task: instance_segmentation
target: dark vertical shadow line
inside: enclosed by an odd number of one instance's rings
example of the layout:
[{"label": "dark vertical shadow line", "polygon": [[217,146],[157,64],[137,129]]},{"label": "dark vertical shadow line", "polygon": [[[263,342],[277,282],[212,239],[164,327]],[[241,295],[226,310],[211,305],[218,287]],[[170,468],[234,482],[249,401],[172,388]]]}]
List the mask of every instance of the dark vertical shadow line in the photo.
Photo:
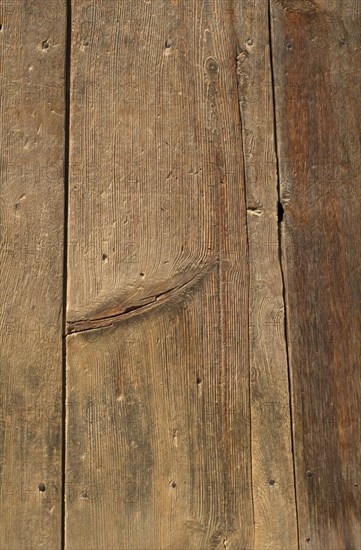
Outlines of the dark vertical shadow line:
[{"label": "dark vertical shadow line", "polygon": [[65,549],[65,519],[66,511],[65,507],[66,467],[66,389],[66,327],[67,305],[67,280],[68,254],[67,250],[68,244],[68,227],[69,185],[69,158],[70,136],[70,123],[71,77],[70,73],[71,63],[71,35],[72,19],[71,4],[72,0],[66,0],[66,35],[65,58],[65,87],[64,97],[65,101],[64,134],[64,224],[63,233],[64,237],[63,244],[63,316],[62,320],[63,324],[62,353],[62,444],[61,489],[61,549]]},{"label": "dark vertical shadow line", "polygon": [[242,148],[243,174],[244,200],[245,222],[247,254],[248,282],[247,297],[248,295],[247,314],[248,336],[248,384],[249,406],[249,430],[250,466],[251,488],[251,497],[253,521],[253,543],[255,539],[255,513],[254,498],[253,475],[252,437],[251,385],[251,370],[250,347],[250,314],[249,310],[250,298],[250,258],[249,235],[248,219],[247,184],[246,162],[245,149],[245,144],[244,123],[242,113],[240,88],[238,71],[239,73],[239,57],[240,51],[237,47],[235,59],[236,73],[236,80],[238,104],[238,110],[240,129]]},{"label": "dark vertical shadow line", "polygon": [[289,406],[290,416],[291,442],[291,446],[293,463],[294,489],[296,518],[297,538],[298,548],[300,548],[299,533],[298,508],[297,494],[296,475],[295,450],[293,420],[293,413],[292,392],[289,350],[288,318],[285,277],[284,273],[283,254],[282,231],[283,213],[283,209],[281,193],[280,176],[279,147],[277,129],[277,117],[275,91],[275,73],[273,61],[272,29],[271,6],[272,0],[268,0],[268,15],[269,37],[269,46],[272,92],[274,131],[274,138],[276,162],[277,180],[277,186],[278,204],[276,205],[278,213],[278,253],[282,284],[282,292],[284,308],[284,327],[285,343],[288,378]]}]

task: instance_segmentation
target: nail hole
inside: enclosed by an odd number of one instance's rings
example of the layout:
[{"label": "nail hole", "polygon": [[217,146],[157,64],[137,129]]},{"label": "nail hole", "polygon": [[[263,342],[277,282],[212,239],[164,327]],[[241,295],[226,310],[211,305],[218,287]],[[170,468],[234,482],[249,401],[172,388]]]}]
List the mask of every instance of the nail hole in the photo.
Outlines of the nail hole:
[{"label": "nail hole", "polygon": [[286,44],[286,48],[288,49],[292,49],[292,43],[291,42],[287,42]]},{"label": "nail hole", "polygon": [[46,488],[44,484],[42,483],[40,483],[38,487],[40,492],[45,492]]},{"label": "nail hole", "polygon": [[200,385],[202,383],[202,379],[199,377],[196,378],[197,385]]},{"label": "nail hole", "polygon": [[49,44],[47,40],[43,41],[42,45],[42,49],[45,50],[49,49]]},{"label": "nail hole", "polygon": [[269,485],[272,486],[275,484],[275,480],[274,479],[270,479],[268,482]]},{"label": "nail hole", "polygon": [[252,38],[248,38],[246,41],[247,45],[252,46],[253,44],[253,40]]},{"label": "nail hole", "polygon": [[176,487],[176,483],[173,479],[169,484],[169,485],[171,488],[175,488]]},{"label": "nail hole", "polygon": [[102,261],[106,262],[108,260],[108,256],[107,255],[103,253],[102,256]]},{"label": "nail hole", "polygon": [[307,469],[306,474],[307,478],[312,478],[314,474],[313,473],[312,471],[308,470]]},{"label": "nail hole", "polygon": [[88,496],[87,492],[83,491],[81,494],[81,498],[83,499],[87,499],[88,497]]},{"label": "nail hole", "polygon": [[277,207],[278,223],[281,223],[283,221],[284,213],[284,209],[282,203],[279,201],[278,200]]},{"label": "nail hole", "polygon": [[142,277],[144,277],[144,273],[142,272],[141,271],[139,275]]},{"label": "nail hole", "polygon": [[169,49],[171,46],[171,44],[169,40],[166,40],[165,44],[165,48]]},{"label": "nail hole", "polygon": [[309,538],[311,537],[307,537],[305,540],[306,543],[309,543],[311,539]]}]

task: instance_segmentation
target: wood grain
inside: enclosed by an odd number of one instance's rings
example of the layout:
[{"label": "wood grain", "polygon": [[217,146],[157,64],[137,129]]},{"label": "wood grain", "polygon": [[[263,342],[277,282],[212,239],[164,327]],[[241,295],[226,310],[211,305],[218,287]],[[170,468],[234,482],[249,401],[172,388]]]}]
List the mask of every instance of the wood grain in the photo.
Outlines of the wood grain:
[{"label": "wood grain", "polygon": [[68,549],[253,548],[253,508],[251,484],[248,338],[248,267],[242,143],[237,90],[236,44],[233,3],[220,1],[119,2],[111,0],[95,2],[81,0],[73,3],[72,84],[69,219],[67,421],[67,486],[66,545]]},{"label": "wood grain", "polygon": [[[274,550],[356,550],[361,547],[360,346],[361,313],[360,66],[361,4],[356,0],[131,0],[0,0],[0,175],[0,550],[66,549],[71,550]],[[67,286],[66,327],[62,307]],[[66,381],[66,412],[62,406]]]},{"label": "wood grain", "polygon": [[240,29],[239,49],[237,57],[240,109],[242,117],[247,205],[247,220],[249,247],[250,294],[249,311],[249,337],[251,376],[250,383],[252,474],[254,492],[255,538],[255,549],[293,549],[298,547],[291,429],[290,422],[290,404],[283,296],[283,281],[279,256],[277,171],[275,149],[272,77],[270,63],[268,8],[267,3],[251,0],[237,3],[239,7],[236,28]]},{"label": "wood grain", "polygon": [[282,235],[282,258],[286,280],[286,295],[295,439],[298,512],[301,548],[359,548],[361,539],[360,504],[360,435],[360,280],[360,229],[361,209],[359,177],[360,171],[360,27],[361,6],[359,2],[348,0],[342,3],[325,0],[311,2],[272,1],[273,60],[275,79],[281,199],[284,207]]},{"label": "wood grain", "polygon": [[0,361],[1,368],[0,403],[0,547],[7,550],[59,548],[61,537],[61,510],[62,340],[63,230],[64,96],[65,38],[65,1],[14,1],[0,0],[0,77],[1,81],[0,132],[1,139],[0,160],[0,265],[1,275],[0,298]]}]

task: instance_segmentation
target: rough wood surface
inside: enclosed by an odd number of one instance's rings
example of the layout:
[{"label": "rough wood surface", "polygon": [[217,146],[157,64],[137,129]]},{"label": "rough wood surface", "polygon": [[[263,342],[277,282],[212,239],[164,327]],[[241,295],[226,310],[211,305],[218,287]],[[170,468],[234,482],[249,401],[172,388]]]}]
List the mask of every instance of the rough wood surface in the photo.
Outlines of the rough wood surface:
[{"label": "rough wood surface", "polygon": [[361,3],[357,0],[50,0],[0,0],[0,271],[0,550],[206,550],[357,550],[361,547],[360,448],[361,267],[360,110]]},{"label": "rough wood surface", "polygon": [[240,30],[239,49],[237,56],[240,106],[243,130],[249,250],[250,295],[249,308],[249,337],[251,374],[250,383],[252,478],[254,501],[255,538],[254,543],[256,549],[294,549],[298,546],[291,429],[290,422],[290,404],[283,296],[283,279],[281,270],[278,213],[277,171],[275,149],[272,79],[270,61],[268,7],[267,2],[250,0],[239,3],[238,18],[235,27]]},{"label": "rough wood surface", "polygon": [[360,252],[361,231],[360,148],[360,50],[361,2],[349,0],[341,3],[329,0],[301,1],[273,0],[272,5],[272,27],[281,194],[284,211],[282,234],[282,258],[286,279],[286,297],[293,405],[300,547],[318,549],[360,548],[361,540],[360,503],[360,412],[361,303]]},{"label": "rough wood surface", "polygon": [[68,549],[109,549],[253,548],[253,509],[251,485],[248,340],[248,268],[242,144],[237,91],[236,40],[231,2],[215,1],[171,2],[88,2],[73,2],[72,87],[69,224],[68,347],[67,491],[66,542]]},{"label": "rough wood surface", "polygon": [[64,1],[14,1],[0,0],[0,77],[1,83],[0,124],[0,272],[0,363],[1,373],[0,398],[0,548],[6,550],[59,548],[61,536],[61,475],[62,331],[63,241],[64,84],[66,15]]}]

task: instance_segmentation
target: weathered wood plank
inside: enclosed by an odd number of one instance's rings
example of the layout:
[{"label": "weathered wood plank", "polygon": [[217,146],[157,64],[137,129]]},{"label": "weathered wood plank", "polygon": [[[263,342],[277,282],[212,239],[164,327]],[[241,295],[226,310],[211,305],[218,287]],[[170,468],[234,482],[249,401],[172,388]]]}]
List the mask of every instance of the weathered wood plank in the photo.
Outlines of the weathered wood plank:
[{"label": "weathered wood plank", "polygon": [[67,489],[66,548],[106,549],[253,548],[253,527],[250,456],[248,332],[248,267],[242,145],[237,89],[236,53],[238,49],[232,1],[147,2],[136,0],[131,2],[79,0],[73,3],[72,84],[69,229],[69,268],[68,343]]},{"label": "weathered wood plank", "polygon": [[280,188],[284,211],[282,235],[282,257],[286,279],[286,293],[289,347],[292,384],[300,542],[301,548],[359,548],[361,539],[360,496],[361,451],[360,446],[360,363],[361,351],[360,284],[361,198],[360,179],[360,50],[361,4],[357,1],[347,0],[341,3],[330,0],[272,0],[273,60],[275,75],[280,172]]},{"label": "weathered wood plank", "polygon": [[245,162],[250,281],[249,326],[251,377],[250,381],[252,476],[254,499],[255,549],[293,549],[298,547],[291,429],[290,422],[290,402],[287,358],[284,328],[283,282],[279,259],[277,170],[275,153],[272,78],[270,63],[268,4],[257,0],[238,2],[239,20],[236,25],[240,32],[238,57],[238,71],[240,106],[242,119]]},{"label": "weathered wood plank", "polygon": [[1,373],[0,396],[0,547],[7,550],[59,548],[61,536],[61,478],[62,342],[63,234],[64,93],[65,43],[66,18],[64,1],[49,1],[0,0],[0,76],[1,80],[0,129],[1,140],[0,217],[0,359]]}]

